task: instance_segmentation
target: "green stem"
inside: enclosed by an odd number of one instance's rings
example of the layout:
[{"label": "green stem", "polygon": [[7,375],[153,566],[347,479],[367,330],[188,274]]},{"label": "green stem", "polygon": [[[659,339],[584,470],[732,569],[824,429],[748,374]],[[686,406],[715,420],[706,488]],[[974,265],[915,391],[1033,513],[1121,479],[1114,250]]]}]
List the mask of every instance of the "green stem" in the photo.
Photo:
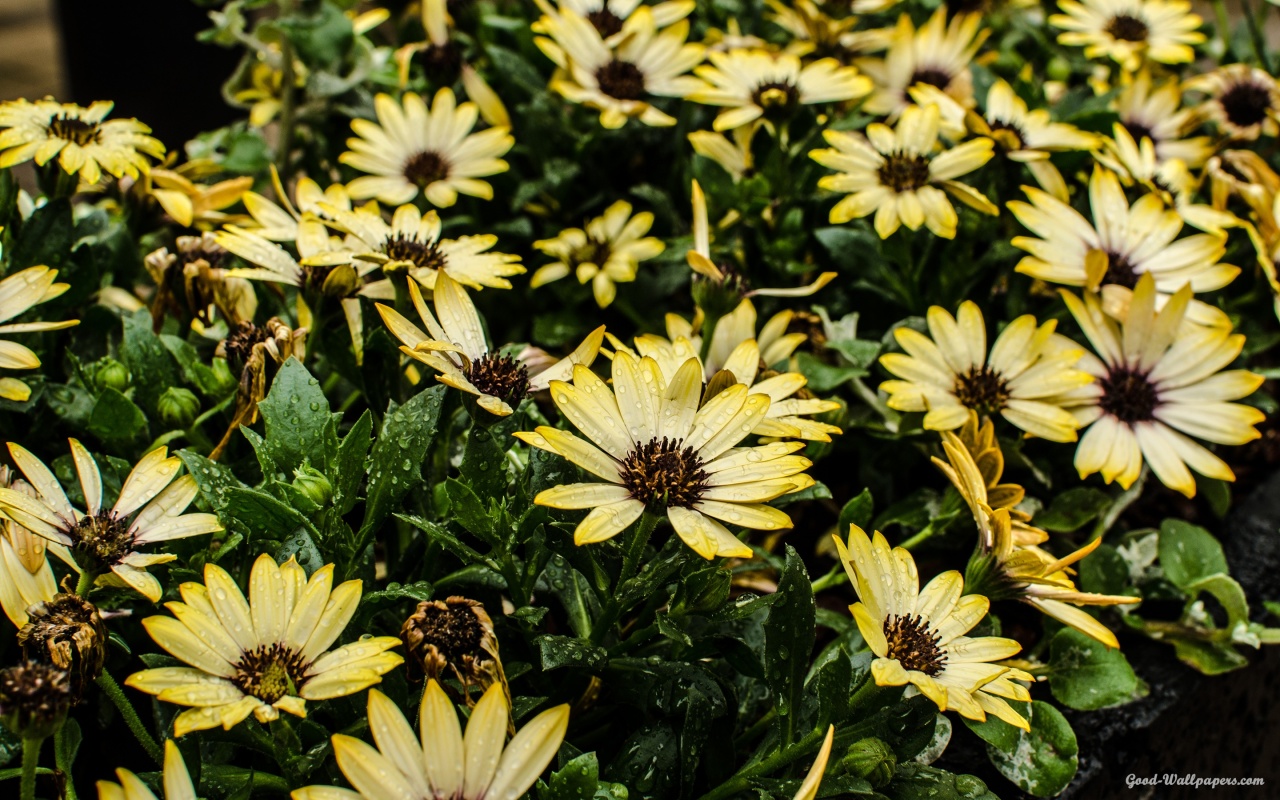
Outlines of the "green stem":
[{"label": "green stem", "polygon": [[1243,14],[1250,36],[1252,47],[1257,62],[1265,71],[1271,71],[1266,56],[1266,45],[1251,0],[1241,0]]},{"label": "green stem", "polygon": [[1214,0],[1214,6],[1218,31],[1218,37],[1222,45],[1222,53],[1224,57],[1230,51],[1230,25],[1228,12],[1226,7],[1225,0]]},{"label": "green stem", "polygon": [[44,738],[23,738],[22,774],[20,786],[20,800],[35,800],[36,769],[39,759],[39,752]]},{"label": "green stem", "polygon": [[64,776],[65,784],[65,800],[78,800],[74,785],[74,781],[72,773],[72,762],[63,760],[66,750],[63,740],[66,729],[65,722],[54,735],[54,744],[55,762],[58,769]]},{"label": "green stem", "polygon": [[590,640],[597,645],[602,641],[617,621],[621,613],[621,591],[625,584],[636,574],[641,556],[648,541],[659,520],[658,515],[645,511],[635,525],[625,553],[622,567],[612,592],[606,605],[591,632]]},{"label": "green stem", "polygon": [[735,744],[744,744],[754,740],[758,736],[762,734],[769,726],[777,716],[776,708],[771,708],[755,723],[745,731],[735,742]]},{"label": "green stem", "polygon": [[916,534],[903,541],[899,546],[905,549],[910,550],[927,540],[937,531],[931,523]]},{"label": "green stem", "polygon": [[774,772],[809,754],[818,748],[826,733],[825,728],[818,728],[808,734],[795,744],[778,750],[763,760],[744,767],[732,777],[702,796],[699,800],[721,800],[732,796],[749,788],[752,779]]},{"label": "green stem", "polygon": [[163,751],[145,727],[132,705],[115,679],[104,669],[96,680],[97,685],[104,691],[119,711],[126,724],[139,742],[157,764],[163,767]]},{"label": "green stem", "polygon": [[86,597],[88,593],[92,588],[96,579],[96,575],[91,570],[85,570],[80,573],[75,591],[76,594],[81,597]]},{"label": "green stem", "polygon": [[819,579],[812,582],[812,592],[816,594],[822,591],[848,583],[848,578],[847,574],[843,569],[835,568]]},{"label": "green stem", "polygon": [[287,180],[289,155],[292,143],[295,120],[295,76],[293,64],[293,47],[286,35],[281,42],[282,65],[281,70],[281,106],[275,162],[282,181]]}]

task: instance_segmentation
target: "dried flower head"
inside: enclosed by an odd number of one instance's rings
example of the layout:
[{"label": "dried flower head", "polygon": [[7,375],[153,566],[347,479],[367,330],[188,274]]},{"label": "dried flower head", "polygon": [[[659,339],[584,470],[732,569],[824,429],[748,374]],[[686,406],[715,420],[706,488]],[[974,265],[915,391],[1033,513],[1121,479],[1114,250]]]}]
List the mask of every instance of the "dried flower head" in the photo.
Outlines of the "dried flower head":
[{"label": "dried flower head", "polygon": [[97,607],[76,594],[60,593],[48,601],[37,603],[27,610],[29,620],[18,633],[17,640],[28,660],[49,663],[68,673],[74,697],[79,697],[85,685],[99,675],[105,662],[108,633]]},{"label": "dried flower head", "polygon": [[210,456],[215,459],[219,457],[229,442],[232,434],[240,425],[253,424],[257,419],[259,402],[265,398],[276,372],[291,356],[301,361],[305,358],[305,348],[308,329],[304,327],[292,328],[278,318],[273,317],[260,327],[249,321],[241,321],[231,329],[226,339],[219,344],[215,355],[226,360],[233,375],[238,376],[238,387],[235,413],[227,431]]},{"label": "dried flower head", "polygon": [[481,603],[459,596],[451,596],[445,600],[422,601],[401,627],[400,636],[408,651],[410,674],[416,677],[420,674],[431,680],[438,680],[447,668],[462,685],[470,702],[470,687],[475,684],[482,692],[495,683],[501,683],[506,691],[506,682],[491,619]]},{"label": "dried flower head", "polygon": [[54,733],[64,720],[72,701],[71,686],[67,672],[50,665],[38,662],[28,662],[20,665],[0,670],[0,721],[13,734],[24,739],[42,739]]},{"label": "dried flower head", "polygon": [[198,236],[177,236],[174,253],[164,246],[145,256],[145,264],[157,287],[151,308],[154,329],[159,330],[167,313],[184,322],[195,320],[206,327],[214,323],[212,312],[215,308],[231,325],[252,319],[257,305],[257,299],[251,284],[246,279],[227,276],[224,266],[229,252],[217,242],[214,234],[206,232]]}]

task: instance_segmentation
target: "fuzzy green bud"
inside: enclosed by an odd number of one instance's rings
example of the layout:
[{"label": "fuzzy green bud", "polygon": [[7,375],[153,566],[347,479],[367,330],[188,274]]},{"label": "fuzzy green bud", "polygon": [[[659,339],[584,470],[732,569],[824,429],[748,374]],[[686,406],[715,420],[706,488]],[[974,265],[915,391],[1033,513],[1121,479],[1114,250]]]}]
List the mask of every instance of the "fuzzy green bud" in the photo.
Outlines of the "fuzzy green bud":
[{"label": "fuzzy green bud", "polygon": [[162,394],[157,403],[157,408],[161,421],[171,429],[180,429],[184,430],[192,425],[199,414],[201,407],[200,401],[194,393],[184,388],[176,387],[170,387]]},{"label": "fuzzy green bud", "polygon": [[292,485],[313,502],[320,506],[327,504],[332,499],[333,493],[332,486],[328,479],[320,472],[309,465],[306,464],[295,470]]},{"label": "fuzzy green bud", "polygon": [[879,738],[869,737],[860,740],[851,745],[840,763],[846,773],[865,779],[876,789],[886,786],[894,776],[897,765],[897,756],[888,744]]},{"label": "fuzzy green bud", "polygon": [[30,662],[0,671],[0,721],[14,735],[24,740],[41,740],[53,734],[60,727],[72,703],[72,692],[68,673],[51,665],[38,662]]},{"label": "fuzzy green bud", "polygon": [[131,378],[129,371],[125,365],[111,357],[106,357],[98,361],[94,374],[94,380],[99,390],[109,388],[123,392],[129,387]]}]

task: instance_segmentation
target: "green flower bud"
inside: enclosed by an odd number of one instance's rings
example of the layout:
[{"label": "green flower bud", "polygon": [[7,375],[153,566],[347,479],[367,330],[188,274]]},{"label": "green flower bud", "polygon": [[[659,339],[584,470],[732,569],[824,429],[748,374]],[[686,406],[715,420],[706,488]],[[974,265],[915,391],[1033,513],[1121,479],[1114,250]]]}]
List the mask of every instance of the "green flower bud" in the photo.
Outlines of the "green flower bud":
[{"label": "green flower bud", "polygon": [[897,756],[888,744],[879,738],[869,737],[860,740],[851,745],[840,763],[847,773],[866,780],[876,789],[886,786],[893,777],[897,766]]},{"label": "green flower bud", "polygon": [[333,493],[332,485],[323,474],[309,465],[305,464],[295,471],[292,485],[316,504],[322,506],[326,504],[332,499]]},{"label": "green flower bud", "polygon": [[1069,62],[1065,59],[1059,56],[1051,59],[1047,66],[1046,73],[1050,79],[1058,81],[1063,81],[1069,78],[1071,74],[1071,67]]},{"label": "green flower bud", "polygon": [[105,357],[97,362],[97,366],[94,372],[94,379],[99,390],[109,388],[123,392],[129,387],[131,378],[130,374],[126,366],[111,357]]},{"label": "green flower bud", "polygon": [[717,320],[736,309],[743,299],[745,292],[744,282],[740,276],[723,265],[719,266],[726,275],[725,280],[719,281],[699,275],[694,276],[691,286],[691,291],[695,304],[710,320]]},{"label": "green flower bud", "polygon": [[71,686],[68,673],[51,665],[35,662],[29,662],[21,665],[0,670],[0,720],[11,733],[25,740],[41,740],[53,734],[63,722],[72,702]]},{"label": "green flower bud", "polygon": [[199,414],[202,405],[194,393],[184,388],[170,387],[162,394],[157,403],[157,409],[162,422],[171,429],[185,429],[191,426]]}]

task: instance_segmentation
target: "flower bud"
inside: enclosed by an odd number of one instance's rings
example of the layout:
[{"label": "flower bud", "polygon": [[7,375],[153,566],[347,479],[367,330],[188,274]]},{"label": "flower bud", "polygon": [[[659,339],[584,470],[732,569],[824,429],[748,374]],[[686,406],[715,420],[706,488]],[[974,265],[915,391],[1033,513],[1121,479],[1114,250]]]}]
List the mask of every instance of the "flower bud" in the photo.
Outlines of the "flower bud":
[{"label": "flower bud", "polygon": [[110,388],[122,392],[129,387],[131,376],[126,366],[110,356],[99,360],[94,375],[94,380],[99,390]]},{"label": "flower bud", "polygon": [[888,744],[879,738],[869,737],[860,740],[851,745],[840,763],[845,772],[868,781],[872,787],[878,789],[888,784],[893,777],[897,766],[897,756]]},{"label": "flower bud", "polygon": [[59,593],[47,602],[37,603],[28,609],[28,621],[17,634],[17,642],[23,649],[24,657],[27,661],[48,663],[68,673],[73,697],[79,699],[85,685],[98,677],[105,663],[108,633],[97,607],[76,594]]},{"label": "flower bud", "polygon": [[303,466],[295,470],[292,485],[318,506],[322,506],[328,503],[333,497],[332,485],[325,475],[307,464]]},{"label": "flower bud", "polygon": [[185,430],[193,423],[199,414],[201,406],[200,401],[194,393],[184,388],[176,387],[171,387],[162,394],[157,403],[157,409],[162,422],[171,429],[178,429]]},{"label": "flower bud", "polygon": [[410,674],[419,673],[430,679],[438,679],[447,668],[465,688],[475,684],[482,690],[496,682],[506,683],[498,651],[498,644],[490,617],[479,602],[453,595],[444,601],[422,601],[402,626],[400,637],[406,646]]},{"label": "flower bud", "polygon": [[41,740],[53,734],[63,722],[72,702],[71,688],[68,673],[53,666],[37,662],[30,662],[0,671],[0,721],[11,733],[25,740]]},{"label": "flower bud", "polygon": [[710,320],[717,320],[735,310],[745,297],[746,286],[743,278],[738,272],[721,263],[719,267],[724,276],[722,281],[700,275],[694,275],[691,286],[691,291],[695,304]]}]

